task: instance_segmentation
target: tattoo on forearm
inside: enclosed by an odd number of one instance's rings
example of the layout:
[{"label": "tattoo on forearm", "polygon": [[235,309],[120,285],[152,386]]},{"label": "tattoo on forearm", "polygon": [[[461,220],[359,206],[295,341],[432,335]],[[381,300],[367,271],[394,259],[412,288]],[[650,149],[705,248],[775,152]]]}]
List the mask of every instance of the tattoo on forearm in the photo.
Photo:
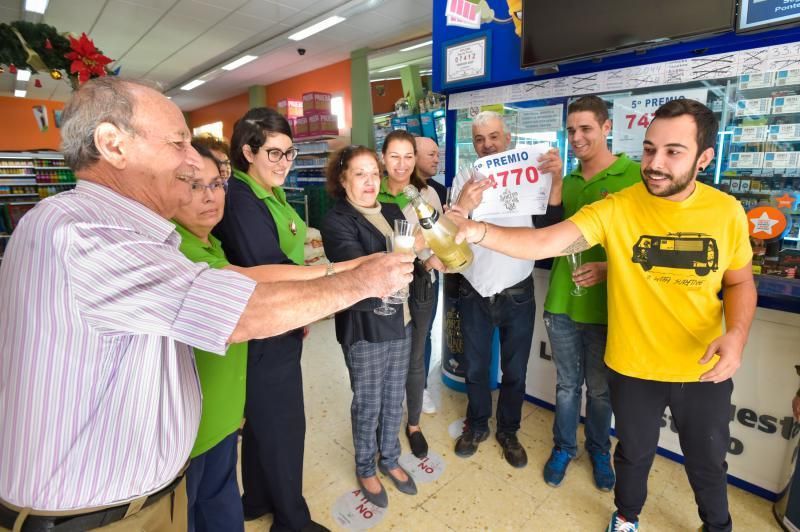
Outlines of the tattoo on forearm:
[{"label": "tattoo on forearm", "polygon": [[571,244],[561,251],[560,255],[568,255],[581,252],[590,248],[589,244],[583,236],[582,236],[577,239]]}]

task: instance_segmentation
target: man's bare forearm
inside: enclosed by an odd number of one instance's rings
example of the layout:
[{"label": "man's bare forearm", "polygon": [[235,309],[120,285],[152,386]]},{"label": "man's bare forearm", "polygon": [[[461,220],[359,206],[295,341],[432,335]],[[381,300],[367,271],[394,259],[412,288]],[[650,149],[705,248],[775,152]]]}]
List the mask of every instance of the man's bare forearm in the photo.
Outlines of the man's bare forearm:
[{"label": "man's bare forearm", "polygon": [[752,277],[738,283],[724,287],[723,294],[723,300],[725,323],[727,332],[735,332],[742,336],[742,343],[746,342],[754,316],[757,303],[757,292]]},{"label": "man's bare forearm", "polygon": [[516,258],[535,260],[573,253],[584,250],[590,247],[574,223],[568,220],[545,228],[537,229],[514,227],[503,227],[487,224],[486,233],[479,245]]},{"label": "man's bare forearm", "polygon": [[354,270],[333,276],[308,281],[265,283],[259,283],[254,291],[240,320],[230,339],[231,344],[253,339],[262,338],[278,335],[313,322],[346,308],[371,295],[368,283],[358,277]]}]

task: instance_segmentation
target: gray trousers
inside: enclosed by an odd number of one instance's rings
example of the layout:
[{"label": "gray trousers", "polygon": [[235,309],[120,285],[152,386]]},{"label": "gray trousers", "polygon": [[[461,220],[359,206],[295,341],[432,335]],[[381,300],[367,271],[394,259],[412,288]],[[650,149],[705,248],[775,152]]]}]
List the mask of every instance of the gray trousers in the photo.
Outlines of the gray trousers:
[{"label": "gray trousers", "polygon": [[426,386],[427,374],[427,368],[425,362],[426,344],[430,335],[433,320],[436,309],[437,298],[432,297],[424,301],[419,301],[411,297],[408,303],[411,316],[412,336],[408,374],[406,385],[406,396],[408,412],[408,425],[419,426],[422,409],[423,395]]},{"label": "gray trousers", "polygon": [[409,324],[403,339],[374,343],[360,341],[348,346],[343,346],[353,394],[351,406],[351,417],[357,475],[363,478],[374,476],[376,469],[375,456],[379,452],[382,465],[388,469],[397,468],[401,450],[399,433],[403,415],[403,403],[411,346],[411,328]]}]

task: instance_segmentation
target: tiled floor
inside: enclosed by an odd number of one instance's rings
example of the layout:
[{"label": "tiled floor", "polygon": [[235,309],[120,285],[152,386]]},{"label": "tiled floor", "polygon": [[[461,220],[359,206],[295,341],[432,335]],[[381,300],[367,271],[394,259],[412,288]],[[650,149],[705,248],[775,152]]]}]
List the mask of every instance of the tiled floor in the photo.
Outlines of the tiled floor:
[{"label": "tiled floor", "polygon": [[[541,472],[551,448],[552,412],[525,402],[523,409],[523,421],[519,436],[529,455],[528,467],[518,470],[506,464],[493,437],[481,444],[478,453],[467,460],[455,456],[448,426],[465,414],[466,396],[437,383],[438,379],[430,378],[429,388],[433,390],[439,410],[435,415],[424,415],[421,425],[432,450],[444,457],[446,469],[436,482],[418,485],[419,493],[413,497],[396,491],[387,479],[382,479],[389,495],[389,508],[375,530],[441,531],[490,530],[536,531],[540,530],[603,531],[613,508],[613,495],[595,490],[591,478],[591,467],[587,456],[581,455],[573,462],[561,487],[553,489],[543,482]],[[334,520],[331,509],[336,499],[347,491],[356,489],[349,412],[351,393],[341,351],[335,339],[332,319],[313,325],[304,350],[303,363],[307,424],[304,489],[313,519],[334,530],[343,530]],[[700,524],[692,494],[682,466],[657,456],[649,481],[649,499],[640,520],[640,529],[650,531],[697,530]],[[758,531],[780,530],[771,514],[771,503],[731,486],[729,490],[730,507],[736,529]],[[270,517],[247,523],[247,532],[269,530]],[[401,434],[403,453],[409,452],[407,439]]]}]

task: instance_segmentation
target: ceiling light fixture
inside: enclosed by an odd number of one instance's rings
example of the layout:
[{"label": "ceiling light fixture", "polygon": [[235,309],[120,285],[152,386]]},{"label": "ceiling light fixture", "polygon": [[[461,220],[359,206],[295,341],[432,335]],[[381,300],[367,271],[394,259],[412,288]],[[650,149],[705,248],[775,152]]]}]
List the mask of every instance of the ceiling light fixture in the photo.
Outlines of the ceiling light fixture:
[{"label": "ceiling light fixture", "polygon": [[377,70],[378,73],[381,73],[399,69],[408,66],[408,64],[398,64],[390,66]]},{"label": "ceiling light fixture", "polygon": [[295,33],[287,37],[291,40],[296,41],[300,41],[346,20],[344,17],[334,15]]},{"label": "ceiling light fixture", "polygon": [[26,90],[15,89],[14,94],[15,97],[19,97],[23,98],[26,97]]},{"label": "ceiling light fixture", "polygon": [[240,58],[229,63],[221,67],[222,69],[227,71],[231,71],[252,61],[258,58],[258,56],[252,55],[245,55]]},{"label": "ceiling light fixture", "polygon": [[22,82],[26,82],[30,79],[31,75],[31,71],[30,70],[22,69],[18,69],[17,72],[17,80]]},{"label": "ceiling light fixture", "polygon": [[404,48],[403,48],[398,51],[402,52],[405,52],[420,48],[427,46],[432,45],[432,40],[428,40],[428,41],[414,45]]},{"label": "ceiling light fixture", "polygon": [[42,14],[44,14],[46,10],[49,0],[25,0],[25,10],[31,12]]},{"label": "ceiling light fixture", "polygon": [[206,82],[205,81],[200,79],[196,79],[186,84],[181,87],[181,90],[188,91],[192,90],[197,87],[202,85]]}]

